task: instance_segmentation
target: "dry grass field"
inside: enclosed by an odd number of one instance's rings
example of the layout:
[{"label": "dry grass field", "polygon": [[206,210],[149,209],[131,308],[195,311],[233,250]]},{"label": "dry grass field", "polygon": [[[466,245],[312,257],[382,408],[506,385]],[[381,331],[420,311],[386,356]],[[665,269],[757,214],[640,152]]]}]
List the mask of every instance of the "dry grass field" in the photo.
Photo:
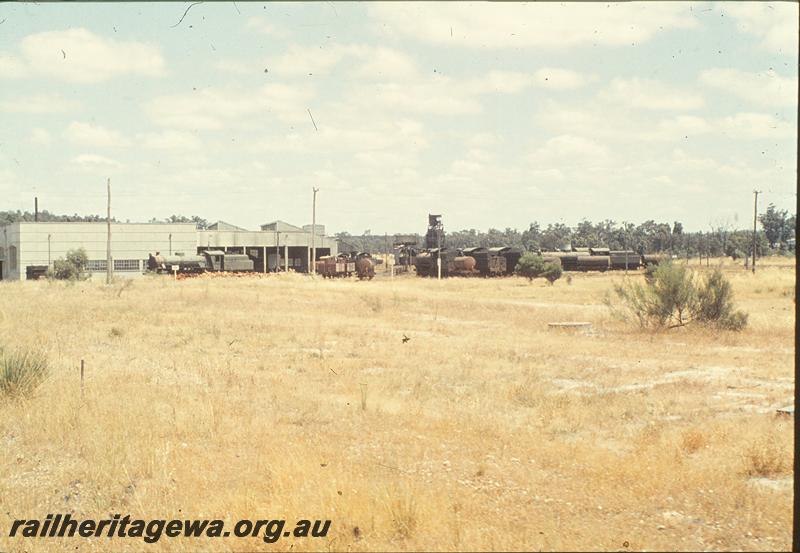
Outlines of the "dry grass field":
[{"label": "dry grass field", "polygon": [[[750,326],[742,333],[723,333],[689,327],[659,333],[645,332],[613,318],[601,300],[623,274],[573,274],[551,286],[516,278],[428,280],[409,277],[358,282],[287,275],[224,279],[147,277],[127,287],[94,283],[0,283],[0,343],[9,348],[44,348],[50,360],[51,374],[30,398],[17,401],[0,400],[0,551],[34,550],[131,551],[145,549],[138,539],[9,539],[10,520],[70,512],[75,516],[105,518],[116,512],[144,518],[241,518],[332,519],[327,538],[283,539],[268,545],[260,539],[163,539],[147,549],[163,551],[328,550],[788,550],[791,544],[793,420],[775,410],[794,401],[794,259],[761,260],[757,275],[727,264],[738,307],[750,314]],[[591,321],[591,334],[548,330],[548,321]],[[79,360],[86,360],[85,391],[80,395]]]}]

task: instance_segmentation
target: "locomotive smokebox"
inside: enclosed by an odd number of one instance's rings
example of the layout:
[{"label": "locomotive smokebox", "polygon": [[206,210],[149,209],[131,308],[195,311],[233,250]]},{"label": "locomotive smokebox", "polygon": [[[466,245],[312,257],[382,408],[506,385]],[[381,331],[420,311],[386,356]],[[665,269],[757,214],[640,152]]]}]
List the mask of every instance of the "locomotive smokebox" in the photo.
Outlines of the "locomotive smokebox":
[{"label": "locomotive smokebox", "polygon": [[360,280],[367,279],[371,280],[375,276],[374,265],[371,259],[366,257],[362,257],[357,259],[355,263],[356,274]]}]

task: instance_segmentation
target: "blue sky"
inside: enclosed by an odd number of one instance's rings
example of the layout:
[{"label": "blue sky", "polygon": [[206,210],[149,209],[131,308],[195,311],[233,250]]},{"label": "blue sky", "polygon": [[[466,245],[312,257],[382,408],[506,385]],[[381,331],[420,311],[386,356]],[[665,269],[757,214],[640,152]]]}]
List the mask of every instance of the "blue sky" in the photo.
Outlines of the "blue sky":
[{"label": "blue sky", "polygon": [[174,213],[195,214],[252,228],[276,218],[300,224],[310,223],[312,185],[319,188],[317,218],[331,232],[424,232],[427,212],[443,213],[447,229],[525,227],[529,222],[577,224],[581,219],[640,222],[681,220],[692,231],[724,222],[745,229],[752,219],[752,189],[764,190],[761,201],[794,211],[796,196],[798,6],[794,3],[622,3],[618,4],[348,3],[282,4],[241,2],[194,4],[179,24],[189,3],[0,4],[0,209],[31,209],[36,195],[42,208],[59,213],[104,213],[106,177],[113,179],[115,217],[141,221]]}]

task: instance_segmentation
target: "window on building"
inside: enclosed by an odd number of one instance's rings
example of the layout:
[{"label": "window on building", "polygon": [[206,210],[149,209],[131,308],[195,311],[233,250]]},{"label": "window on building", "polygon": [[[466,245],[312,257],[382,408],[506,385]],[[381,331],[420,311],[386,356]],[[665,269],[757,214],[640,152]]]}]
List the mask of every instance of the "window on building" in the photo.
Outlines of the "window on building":
[{"label": "window on building", "polygon": [[107,267],[107,260],[88,260],[86,268],[89,271],[105,271]]},{"label": "window on building", "polygon": [[140,271],[140,263],[138,259],[121,259],[119,260],[113,260],[113,266],[115,271]]},{"label": "window on building", "polygon": [[9,270],[17,270],[17,248],[14,246],[9,246]]}]

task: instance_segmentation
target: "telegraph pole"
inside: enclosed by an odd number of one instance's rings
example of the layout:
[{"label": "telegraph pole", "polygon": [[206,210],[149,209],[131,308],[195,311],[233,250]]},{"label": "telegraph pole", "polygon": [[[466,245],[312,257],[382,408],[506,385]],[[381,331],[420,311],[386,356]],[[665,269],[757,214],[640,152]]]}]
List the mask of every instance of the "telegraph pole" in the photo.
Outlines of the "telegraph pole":
[{"label": "telegraph pole", "polygon": [[107,259],[106,282],[107,284],[111,284],[113,273],[111,246],[111,186],[110,177],[107,180],[107,251]]},{"label": "telegraph pole", "polygon": [[312,187],[313,192],[312,213],[312,226],[311,249],[311,258],[310,269],[312,274],[316,273],[315,272],[315,231],[316,233],[315,224],[315,217],[316,195],[319,190],[318,188]]},{"label": "telegraph pole", "polygon": [[756,263],[756,256],[757,234],[757,207],[758,195],[761,191],[754,190],[754,218],[753,235],[752,258],[752,271],[755,275]]}]

